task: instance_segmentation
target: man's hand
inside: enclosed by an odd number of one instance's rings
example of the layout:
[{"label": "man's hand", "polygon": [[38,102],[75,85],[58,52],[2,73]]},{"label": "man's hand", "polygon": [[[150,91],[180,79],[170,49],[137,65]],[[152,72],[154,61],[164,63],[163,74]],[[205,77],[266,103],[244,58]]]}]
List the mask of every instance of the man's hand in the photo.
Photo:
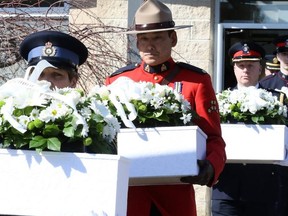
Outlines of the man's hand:
[{"label": "man's hand", "polygon": [[180,181],[184,183],[196,184],[203,185],[207,185],[210,183],[214,176],[214,169],[210,162],[207,160],[198,160],[197,162],[199,166],[199,175],[195,176],[186,176],[181,178]]}]

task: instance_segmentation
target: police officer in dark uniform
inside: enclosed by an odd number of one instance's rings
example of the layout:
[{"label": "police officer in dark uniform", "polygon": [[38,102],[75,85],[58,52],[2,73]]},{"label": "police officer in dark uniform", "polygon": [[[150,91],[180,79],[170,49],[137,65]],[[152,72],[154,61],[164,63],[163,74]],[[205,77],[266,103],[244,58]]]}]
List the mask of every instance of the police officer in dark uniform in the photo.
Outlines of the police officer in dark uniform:
[{"label": "police officer in dark uniform", "polygon": [[280,70],[278,73],[274,73],[268,76],[263,78],[260,82],[260,83],[263,88],[272,90],[279,89],[279,90],[284,86],[288,87],[288,35],[284,35],[276,38],[273,42],[276,47],[276,56],[278,60],[280,63]]},{"label": "police officer in dark uniform", "polygon": [[[279,205],[279,201],[281,201],[279,183],[280,173],[277,165],[269,164],[256,164],[226,163],[225,167],[219,178],[218,183],[213,186],[212,195],[212,216],[284,216],[283,211]],[[237,86],[233,87],[236,89],[243,88],[251,86],[260,87],[258,82],[262,69],[261,62],[265,55],[265,52],[263,48],[254,42],[237,42],[229,50],[229,54],[232,59],[233,68],[237,81]],[[244,79],[240,80],[243,75]]]},{"label": "police officer in dark uniform", "polygon": [[[277,96],[280,101],[287,105],[287,96],[283,93],[279,91],[283,87],[288,87],[288,35],[282,35],[274,39],[273,43],[276,47],[276,56],[280,64],[280,68],[279,72],[275,73],[263,78],[260,82],[261,86],[269,91],[270,91],[276,96]],[[285,208],[285,212],[286,211],[284,215],[288,215],[288,167],[284,165],[283,167],[281,163],[279,163],[279,168],[281,176],[281,183],[278,184],[281,186],[281,191],[284,197],[282,198],[284,201],[280,203],[283,204]]]},{"label": "police officer in dark uniform", "polygon": [[[44,70],[40,72],[39,80],[48,80],[51,84],[51,88],[56,88],[75,87],[79,77],[78,71],[78,67],[84,63],[88,56],[88,50],[82,42],[74,37],[62,32],[45,30],[30,34],[24,39],[20,45],[20,54],[27,62],[29,67],[27,69],[29,73],[27,78],[31,75],[40,62],[47,66]],[[82,152],[86,151],[82,143],[76,143],[72,145],[71,143],[62,143],[61,147],[61,151],[66,152]]]},{"label": "police officer in dark uniform", "polygon": [[259,87],[259,83],[258,82],[263,71],[261,61],[265,53],[264,49],[256,43],[249,41],[242,41],[237,43],[236,43],[229,49],[228,54],[232,58],[232,62],[234,74],[236,78],[237,84],[234,88],[240,88],[252,86]]}]

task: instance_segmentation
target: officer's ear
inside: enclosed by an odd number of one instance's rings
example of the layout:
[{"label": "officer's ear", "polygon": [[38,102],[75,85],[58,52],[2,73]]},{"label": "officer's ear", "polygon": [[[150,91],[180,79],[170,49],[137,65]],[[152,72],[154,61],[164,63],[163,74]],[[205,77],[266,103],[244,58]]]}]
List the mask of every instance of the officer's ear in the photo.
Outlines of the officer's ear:
[{"label": "officer's ear", "polygon": [[75,88],[78,80],[79,79],[75,76],[71,78],[69,87],[74,88]]},{"label": "officer's ear", "polygon": [[278,63],[280,62],[279,59],[279,53],[277,51],[276,56]]},{"label": "officer's ear", "polygon": [[178,40],[176,31],[172,31],[170,34],[170,38],[172,39],[172,47],[175,47],[177,43]]}]

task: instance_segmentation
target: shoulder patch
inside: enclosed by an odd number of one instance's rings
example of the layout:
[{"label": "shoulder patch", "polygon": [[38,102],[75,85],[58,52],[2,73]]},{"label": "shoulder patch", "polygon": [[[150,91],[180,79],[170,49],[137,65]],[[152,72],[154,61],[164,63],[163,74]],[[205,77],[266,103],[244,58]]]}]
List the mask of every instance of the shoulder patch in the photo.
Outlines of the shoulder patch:
[{"label": "shoulder patch", "polygon": [[124,72],[130,71],[140,66],[140,64],[138,63],[135,63],[128,65],[119,69],[111,74],[109,77],[111,77],[115,76]]},{"label": "shoulder patch", "polygon": [[176,64],[181,67],[187,69],[188,69],[195,72],[200,73],[206,74],[207,72],[204,70],[198,67],[182,62],[177,62]]}]

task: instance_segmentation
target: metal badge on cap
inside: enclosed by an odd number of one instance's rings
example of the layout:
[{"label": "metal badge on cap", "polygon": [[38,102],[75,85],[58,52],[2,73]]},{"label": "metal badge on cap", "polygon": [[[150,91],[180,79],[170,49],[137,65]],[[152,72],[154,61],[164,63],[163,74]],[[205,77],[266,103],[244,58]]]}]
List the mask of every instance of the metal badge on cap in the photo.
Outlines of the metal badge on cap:
[{"label": "metal badge on cap", "polygon": [[243,48],[242,46],[242,50],[244,54],[248,54],[250,50],[249,46],[247,44],[244,44]]},{"label": "metal badge on cap", "polygon": [[56,51],[55,46],[54,48],[51,42],[47,42],[45,45],[45,47],[43,49],[43,56],[54,56],[56,55]]}]

